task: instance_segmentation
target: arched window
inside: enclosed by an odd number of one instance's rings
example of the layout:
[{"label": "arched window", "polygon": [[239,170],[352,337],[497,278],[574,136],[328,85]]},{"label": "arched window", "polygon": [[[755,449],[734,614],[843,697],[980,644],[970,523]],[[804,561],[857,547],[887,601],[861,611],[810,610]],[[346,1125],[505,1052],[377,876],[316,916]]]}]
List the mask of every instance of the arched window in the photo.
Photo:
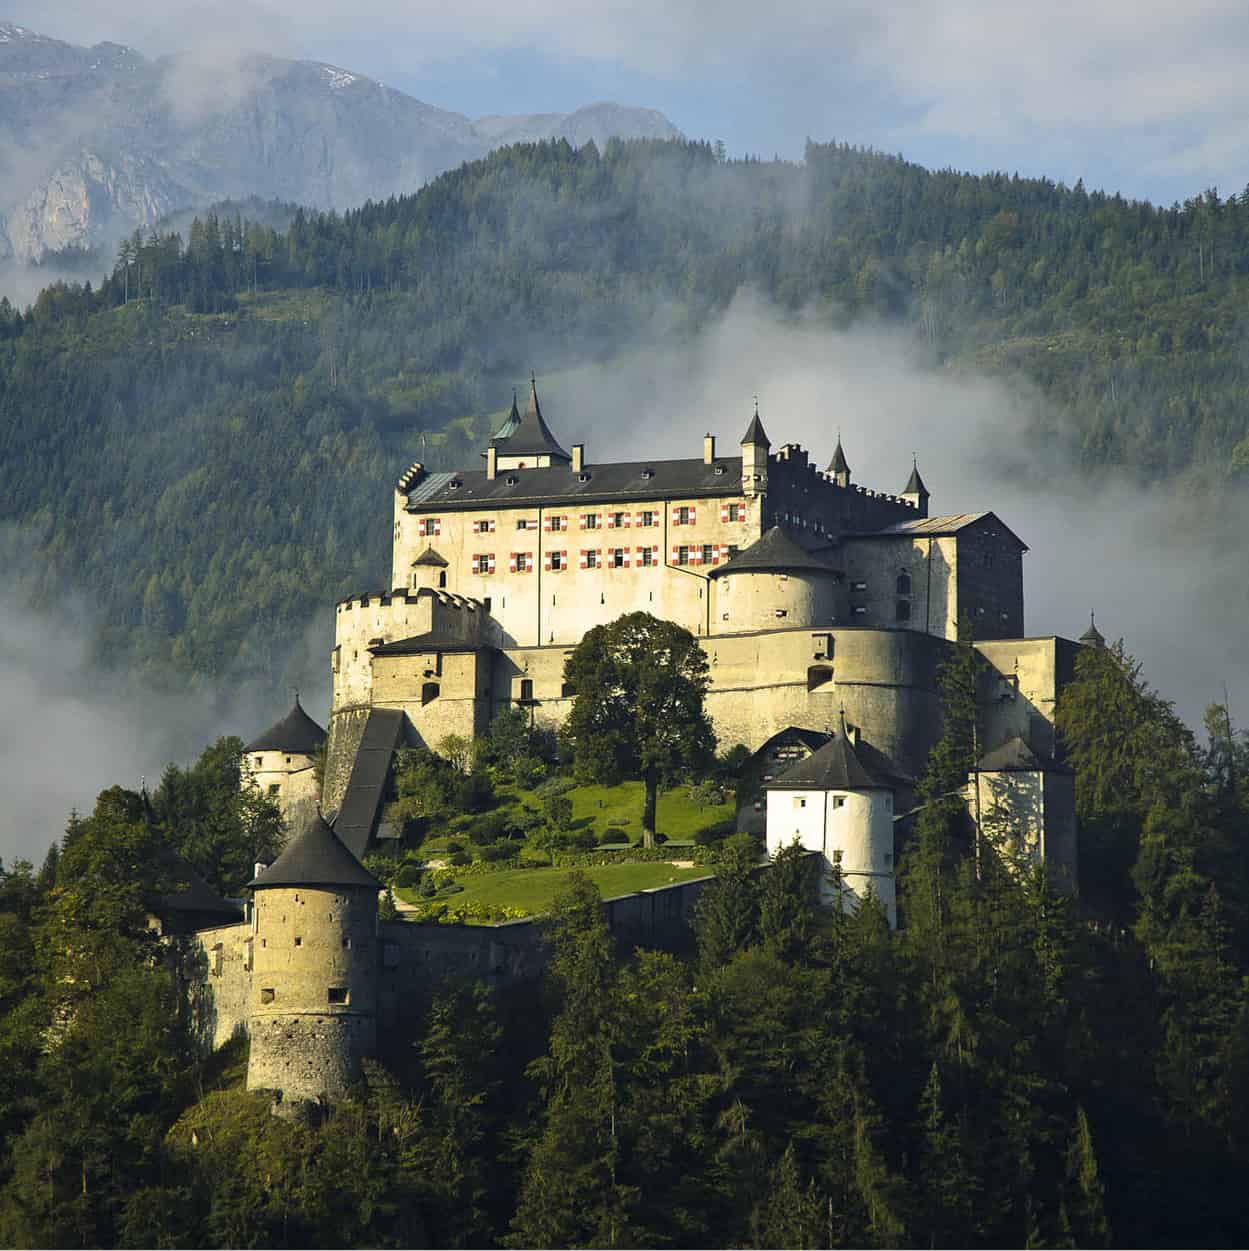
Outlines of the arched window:
[{"label": "arched window", "polygon": [[440,589],[445,589],[447,582],[447,575],[445,570],[439,572],[438,579],[438,585]]},{"label": "arched window", "polygon": [[896,581],[896,594],[900,596],[909,596],[912,592],[911,576],[907,573],[903,572],[898,575]]}]

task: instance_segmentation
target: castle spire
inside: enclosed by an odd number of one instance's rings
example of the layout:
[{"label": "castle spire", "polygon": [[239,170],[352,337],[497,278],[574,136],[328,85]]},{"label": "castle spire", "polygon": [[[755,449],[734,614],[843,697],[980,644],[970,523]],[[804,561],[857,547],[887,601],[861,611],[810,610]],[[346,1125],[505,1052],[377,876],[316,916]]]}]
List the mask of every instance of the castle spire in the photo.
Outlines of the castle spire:
[{"label": "castle spire", "polygon": [[909,478],[901,494],[901,498],[911,504],[917,511],[921,518],[927,518],[930,494],[918,470],[917,457],[913,457],[913,467]]},{"label": "castle spire", "polygon": [[826,472],[833,480],[836,485],[844,488],[850,486],[851,476],[851,469],[845,455],[839,430],[835,450]]},{"label": "castle spire", "polygon": [[500,458],[525,457],[530,463],[526,468],[558,460],[567,463],[572,458],[558,443],[544,420],[536,389],[536,376],[531,374],[530,394],[523,419],[519,414],[514,393],[512,410],[507,420],[490,442]]},{"label": "castle spire", "polygon": [[1095,622],[1095,612],[1090,609],[1090,624],[1087,630],[1080,637],[1079,642],[1084,645],[1101,647],[1105,646],[1105,639],[1097,628]]}]

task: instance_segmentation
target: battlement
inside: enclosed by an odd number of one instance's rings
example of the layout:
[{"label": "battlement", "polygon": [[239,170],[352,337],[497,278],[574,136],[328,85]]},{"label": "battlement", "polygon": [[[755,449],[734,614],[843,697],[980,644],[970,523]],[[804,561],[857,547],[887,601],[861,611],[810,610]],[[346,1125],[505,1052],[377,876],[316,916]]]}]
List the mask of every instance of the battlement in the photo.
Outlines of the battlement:
[{"label": "battlement", "polygon": [[397,491],[406,495],[411,489],[424,475],[424,467],[422,462],[417,461],[412,463],[400,476],[397,482]]},{"label": "battlement", "polygon": [[416,589],[399,587],[386,592],[354,594],[336,602],[336,613],[349,612],[356,609],[383,608],[401,605],[416,605],[423,598],[432,598],[441,605],[473,613],[485,611],[483,603],[473,598],[456,594],[445,590],[425,587]]}]

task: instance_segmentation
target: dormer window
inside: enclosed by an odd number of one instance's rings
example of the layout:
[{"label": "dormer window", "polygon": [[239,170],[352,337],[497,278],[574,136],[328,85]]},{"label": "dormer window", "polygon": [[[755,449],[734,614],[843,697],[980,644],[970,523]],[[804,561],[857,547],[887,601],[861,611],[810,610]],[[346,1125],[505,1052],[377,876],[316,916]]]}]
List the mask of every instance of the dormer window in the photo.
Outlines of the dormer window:
[{"label": "dormer window", "polygon": [[721,464],[716,464],[713,471],[716,476],[722,476],[726,471],[725,466]]},{"label": "dormer window", "polygon": [[518,478],[513,475],[509,475],[506,480],[507,485],[514,486],[518,484]]},{"label": "dormer window", "polygon": [[642,470],[641,477],[645,480],[651,479],[654,475],[653,470],[649,468]]},{"label": "dormer window", "polygon": [[582,472],[578,474],[578,481],[583,483],[588,482],[591,478],[591,474],[588,472]]},{"label": "dormer window", "polygon": [[459,489],[462,485],[461,479],[452,479],[449,483],[449,488],[453,490]]}]

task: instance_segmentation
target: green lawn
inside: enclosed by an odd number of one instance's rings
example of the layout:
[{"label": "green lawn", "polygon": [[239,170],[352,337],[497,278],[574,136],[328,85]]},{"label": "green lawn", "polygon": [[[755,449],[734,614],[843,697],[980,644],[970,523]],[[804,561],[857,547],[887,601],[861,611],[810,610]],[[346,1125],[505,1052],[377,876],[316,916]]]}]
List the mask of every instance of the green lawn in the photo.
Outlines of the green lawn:
[{"label": "green lawn", "polygon": [[[572,868],[536,868],[523,870],[506,870],[463,879],[464,890],[446,900],[453,909],[475,902],[491,905],[503,905],[525,910],[534,916],[548,912],[556,895],[565,887]],[[588,867],[581,869],[607,899],[709,875],[708,867],[680,868],[662,861]],[[424,903],[415,890],[400,888],[395,892],[398,897],[409,903]]]}]

